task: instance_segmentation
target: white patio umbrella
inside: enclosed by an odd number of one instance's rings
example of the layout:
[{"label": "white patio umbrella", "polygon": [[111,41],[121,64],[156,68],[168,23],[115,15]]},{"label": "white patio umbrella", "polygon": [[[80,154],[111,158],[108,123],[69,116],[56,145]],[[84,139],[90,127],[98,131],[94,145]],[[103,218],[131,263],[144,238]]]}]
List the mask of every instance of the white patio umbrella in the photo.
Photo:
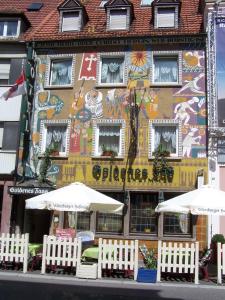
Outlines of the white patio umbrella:
[{"label": "white patio umbrella", "polygon": [[203,185],[201,188],[188,192],[178,196],[166,201],[162,202],[156,207],[155,212],[167,212],[186,213],[190,213],[194,215],[225,215],[225,192],[207,185]]},{"label": "white patio umbrella", "polygon": [[76,182],[69,185],[50,192],[33,197],[26,200],[26,209],[43,209],[63,211],[76,212],[84,212],[95,211],[111,213],[121,213],[124,205],[120,202],[97,191],[89,187],[84,184],[79,182]]}]

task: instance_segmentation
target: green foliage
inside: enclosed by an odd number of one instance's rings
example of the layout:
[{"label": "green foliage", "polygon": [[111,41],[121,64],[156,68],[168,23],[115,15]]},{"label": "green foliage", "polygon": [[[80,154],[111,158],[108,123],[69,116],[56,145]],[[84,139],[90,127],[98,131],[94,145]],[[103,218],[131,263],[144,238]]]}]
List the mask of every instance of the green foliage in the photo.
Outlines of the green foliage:
[{"label": "green foliage", "polygon": [[211,240],[212,243],[220,243],[225,244],[225,238],[223,234],[217,234],[213,235],[213,236]]},{"label": "green foliage", "polygon": [[147,252],[144,260],[145,266],[148,269],[157,269],[157,257],[156,257],[154,249],[149,249],[148,254]]},{"label": "green foliage", "polygon": [[162,145],[159,145],[159,146],[156,151],[153,152],[154,159],[153,164],[153,181],[159,182],[162,181],[166,183],[167,182],[172,182],[174,174],[174,170],[172,166],[168,164],[167,156],[168,157],[170,156],[170,152],[166,150],[163,149]]},{"label": "green foliage", "polygon": [[42,183],[47,181],[47,174],[48,170],[51,165],[51,160],[50,156],[52,152],[52,149],[47,148],[45,152],[41,162],[40,169],[39,182],[41,182]]}]

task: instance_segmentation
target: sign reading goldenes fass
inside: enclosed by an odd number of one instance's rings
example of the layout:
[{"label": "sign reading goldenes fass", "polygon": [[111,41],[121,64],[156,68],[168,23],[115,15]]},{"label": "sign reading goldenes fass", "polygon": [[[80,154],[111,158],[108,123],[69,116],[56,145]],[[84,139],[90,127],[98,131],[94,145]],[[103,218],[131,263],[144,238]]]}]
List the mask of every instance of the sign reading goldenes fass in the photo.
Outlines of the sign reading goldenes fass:
[{"label": "sign reading goldenes fass", "polygon": [[53,188],[43,187],[25,187],[19,186],[21,187],[16,186],[12,186],[8,188],[8,193],[12,195],[38,195],[46,193],[53,190]]}]

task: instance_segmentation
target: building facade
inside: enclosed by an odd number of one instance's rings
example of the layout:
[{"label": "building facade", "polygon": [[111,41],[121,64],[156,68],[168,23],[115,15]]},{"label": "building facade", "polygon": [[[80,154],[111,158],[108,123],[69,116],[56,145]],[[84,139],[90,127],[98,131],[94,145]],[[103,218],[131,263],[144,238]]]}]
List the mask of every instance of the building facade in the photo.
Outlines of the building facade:
[{"label": "building facade", "polygon": [[[205,1],[204,17],[205,21],[205,27],[208,33],[207,52],[208,61],[207,59],[208,97],[208,107],[209,145],[209,183],[213,186],[225,191],[225,146],[224,148],[225,140],[225,93],[224,82],[225,72],[224,63],[225,55],[224,57],[225,23],[225,1]],[[209,229],[209,236],[218,233],[225,234],[225,217],[214,217],[210,220]]]},{"label": "building facade", "polygon": [[[60,187],[76,181],[80,181],[95,189],[124,202],[125,208],[122,216],[96,213],[78,214],[78,219],[73,213],[53,214],[53,226],[74,227],[76,222],[77,230],[91,229],[99,236],[110,238],[135,238],[147,241],[160,239],[185,241],[198,240],[203,248],[207,242],[207,218],[176,214],[157,215],[153,210],[159,202],[196,188],[202,177],[207,183],[208,163],[206,151],[207,143],[206,139],[207,121],[205,53],[205,35],[203,31],[203,19],[200,3],[187,1],[118,1],[82,1],[67,0],[61,2],[53,8],[36,29],[26,35],[27,42],[32,41],[35,57],[36,68],[35,91],[33,103],[32,138],[26,172],[31,178],[40,173],[41,159],[49,150],[51,161],[46,178]],[[27,211],[28,232],[41,223],[41,216],[37,214],[38,221]]]}]

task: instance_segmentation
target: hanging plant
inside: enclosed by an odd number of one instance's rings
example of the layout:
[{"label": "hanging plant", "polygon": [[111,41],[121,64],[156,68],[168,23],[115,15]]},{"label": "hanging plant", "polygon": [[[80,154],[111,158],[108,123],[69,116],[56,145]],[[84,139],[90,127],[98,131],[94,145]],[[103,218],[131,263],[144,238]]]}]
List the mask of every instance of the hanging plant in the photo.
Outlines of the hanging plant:
[{"label": "hanging plant", "polygon": [[48,169],[50,168],[51,164],[51,160],[50,156],[52,152],[52,149],[48,148],[47,148],[42,159],[40,167],[39,178],[39,182],[41,183],[48,182],[47,175]]},{"label": "hanging plant", "polygon": [[153,164],[153,169],[152,173],[153,177],[153,181],[158,182],[162,181],[166,183],[167,182],[172,182],[174,174],[174,170],[172,166],[168,164],[168,159],[166,159],[170,156],[170,152],[164,149],[163,148],[160,144],[156,151],[153,152],[154,159]]}]

